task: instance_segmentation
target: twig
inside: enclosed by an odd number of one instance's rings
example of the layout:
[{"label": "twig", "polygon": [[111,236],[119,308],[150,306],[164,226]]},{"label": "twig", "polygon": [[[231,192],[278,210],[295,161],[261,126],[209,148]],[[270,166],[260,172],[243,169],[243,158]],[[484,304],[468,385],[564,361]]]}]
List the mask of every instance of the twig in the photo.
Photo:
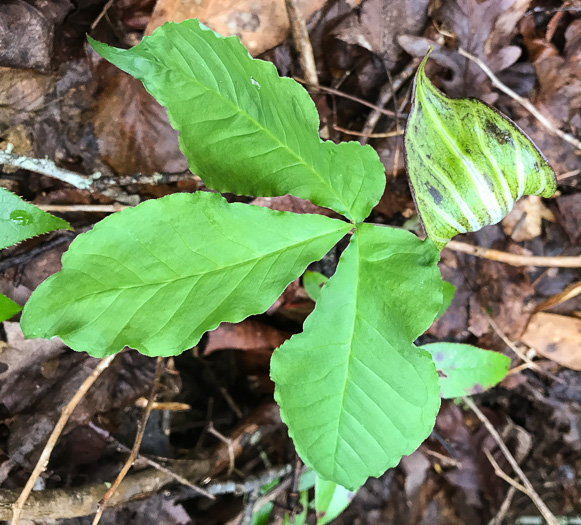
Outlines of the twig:
[{"label": "twig", "polygon": [[[378,111],[383,114],[391,117],[395,117],[395,112],[381,108],[361,98],[348,94],[336,89],[324,86],[310,84],[304,80],[293,76],[294,80],[302,84],[306,85],[307,89],[316,90],[325,93],[338,96],[358,103]],[[401,114],[400,118],[407,118],[407,115]]]},{"label": "twig", "polygon": [[508,491],[504,500],[500,508],[495,516],[489,521],[488,525],[501,525],[510,507],[513,498],[516,492],[516,487],[510,486]]},{"label": "twig", "polygon": [[67,422],[80,401],[98,378],[109,366],[118,354],[114,354],[99,361],[95,368],[91,373],[83,382],[67,405],[63,409],[61,415],[50,436],[36,465],[18,499],[13,506],[12,525],[16,525],[19,523],[25,503],[29,496],[38,478],[46,469],[52,452]]},{"label": "twig", "polygon": [[[195,492],[211,499],[215,499],[214,495],[203,489],[195,485],[183,476],[174,472],[168,468],[148,457],[138,453],[137,458],[148,465],[171,477],[178,482],[191,489]],[[99,434],[104,436],[106,440],[114,444],[115,448],[120,451],[131,454],[132,450],[120,442],[103,429],[89,422],[89,427]]]},{"label": "twig", "polygon": [[497,250],[480,247],[457,241],[449,241],[445,247],[453,251],[467,254],[482,258],[517,266],[555,267],[560,268],[581,268],[581,256],[533,256],[514,254]]},{"label": "twig", "polygon": [[[421,59],[414,59],[394,78],[393,82],[388,82],[383,85],[380,91],[376,104],[377,108],[384,108],[391,100],[395,94],[401,87],[414,73]],[[367,143],[366,137],[372,138],[370,136],[375,128],[381,116],[381,112],[374,108],[369,114],[362,129],[362,138],[360,141],[361,145]]]},{"label": "twig", "polygon": [[545,127],[550,131],[577,148],[581,151],[581,141],[569,134],[562,131],[549,122],[549,120],[528,100],[522,97],[501,82],[488,67],[478,58],[472,55],[461,48],[457,52],[477,64],[490,79],[495,86],[520,104],[526,109]]},{"label": "twig", "polygon": [[0,165],[6,165],[27,170],[54,178],[70,184],[79,189],[86,190],[90,189],[93,179],[101,176],[101,172],[95,172],[92,176],[86,177],[59,167],[52,161],[48,159],[37,159],[19,155],[13,154],[10,148],[5,151],[0,150]]},{"label": "twig", "polygon": [[61,245],[72,241],[75,237],[77,233],[68,231],[62,233],[55,237],[24,252],[9,256],[5,259],[0,261],[0,273],[5,271],[10,268],[21,265],[25,265],[37,257]]},{"label": "twig", "polygon": [[394,131],[382,133],[371,133],[367,134],[360,132],[343,128],[335,124],[332,125],[334,129],[341,132],[345,134],[362,137],[373,138],[388,138],[396,136],[400,136],[404,134],[403,130]]},{"label": "twig", "polygon": [[60,205],[51,205],[43,204],[37,205],[37,207],[47,212],[66,213],[80,212],[99,213],[113,213],[126,208],[127,206],[115,203],[117,204],[94,205],[96,204],[82,204]]},{"label": "twig", "polygon": [[214,428],[212,422],[210,422],[207,429],[208,433],[212,434],[225,444],[228,448],[229,461],[229,465],[227,473],[229,476],[234,471],[235,465],[235,456],[234,449],[232,444],[232,440],[226,437]]},{"label": "twig", "polygon": [[108,0],[108,1],[103,8],[101,12],[91,25],[90,29],[91,29],[92,32],[98,24],[105,15],[114,2],[114,0]]},{"label": "twig", "polygon": [[254,506],[259,496],[260,491],[260,487],[256,487],[250,492],[247,500],[245,504],[241,519],[239,521],[239,525],[251,525],[254,510]]},{"label": "twig", "polygon": [[578,281],[569,286],[559,293],[554,295],[536,306],[533,311],[533,313],[539,312],[548,309],[561,303],[572,299],[580,294],[581,294],[581,281]]},{"label": "twig", "polygon": [[463,396],[463,400],[483,424],[491,435],[505,457],[508,461],[526,489],[528,495],[549,525],[559,525],[559,522],[537,493],[529,480],[526,476],[513,456],[492,424],[471,399]]},{"label": "twig", "polygon": [[503,471],[498,464],[488,449],[484,447],[484,452],[487,458],[493,467],[496,475],[505,481],[510,485],[521,492],[530,497],[528,490],[521,484],[514,480]]},{"label": "twig", "polygon": [[315,85],[319,85],[318,77],[314,55],[308,32],[303,14],[298,4],[297,0],[285,0],[285,4],[295,47],[298,53],[299,63],[302,71],[309,84]]},{"label": "twig", "polygon": [[138,421],[138,427],[133,447],[129,456],[117,477],[111,486],[102,498],[99,503],[97,512],[93,521],[93,525],[98,524],[104,511],[107,507],[109,501],[116,491],[137,458],[148,420],[152,410],[153,401],[159,388],[163,369],[164,361],[162,357],[158,357],[156,363],[156,369],[153,383],[147,404],[143,412],[142,418]]}]

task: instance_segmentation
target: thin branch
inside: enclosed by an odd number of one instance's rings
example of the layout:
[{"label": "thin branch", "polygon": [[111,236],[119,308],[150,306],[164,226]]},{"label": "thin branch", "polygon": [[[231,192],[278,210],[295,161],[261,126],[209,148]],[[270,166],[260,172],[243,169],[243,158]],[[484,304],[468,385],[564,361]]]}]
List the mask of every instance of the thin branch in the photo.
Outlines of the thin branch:
[{"label": "thin branch", "polygon": [[95,172],[92,176],[86,177],[65,169],[59,167],[52,161],[48,159],[37,159],[11,153],[10,148],[5,151],[0,150],[0,165],[6,165],[12,167],[24,169],[60,180],[69,184],[79,189],[86,190],[90,189],[94,179],[101,176],[101,172]]},{"label": "thin branch", "polygon": [[212,422],[210,422],[207,429],[207,432],[215,436],[226,445],[228,449],[229,461],[229,465],[227,473],[229,476],[234,471],[235,465],[235,454],[232,442],[232,440],[226,437],[218,431],[214,427]]},{"label": "thin branch", "polygon": [[[395,112],[381,108],[376,105],[358,97],[348,94],[336,89],[319,85],[314,85],[310,84],[304,80],[293,76],[294,80],[306,86],[308,90],[314,90],[348,99],[378,111],[383,114],[391,117],[395,117]],[[401,113],[400,118],[405,119],[409,115]]]},{"label": "thin branch", "polygon": [[488,525],[501,525],[509,509],[516,491],[515,487],[511,486],[508,491],[504,500],[502,504],[496,515],[489,521]]},{"label": "thin branch", "polygon": [[[392,99],[395,94],[401,87],[414,73],[421,59],[413,59],[393,80],[393,82],[388,82],[383,85],[380,91],[376,105],[379,108],[384,108]],[[373,109],[369,114],[362,129],[362,137],[359,143],[363,144],[367,143],[366,137],[370,137],[376,126],[381,116],[381,112],[377,109]]]},{"label": "thin branch", "polygon": [[298,4],[297,0],[285,0],[285,4],[295,47],[298,53],[299,63],[302,71],[306,79],[311,85],[319,85],[315,59],[306,24],[303,14]]},{"label": "thin branch", "polygon": [[453,241],[449,241],[445,247],[453,251],[508,264],[514,266],[527,266],[546,267],[569,268],[581,268],[581,256],[531,256],[514,254],[497,250],[480,247],[461,242]]},{"label": "thin branch", "polygon": [[130,454],[117,477],[111,486],[99,502],[98,509],[93,521],[93,525],[98,525],[104,511],[107,507],[108,503],[131,468],[139,453],[140,446],[144,436],[147,423],[152,410],[153,402],[159,388],[163,369],[164,361],[162,357],[158,357],[156,363],[156,369],[153,383],[146,407],[143,412],[142,418],[138,421],[138,427],[133,447]]},{"label": "thin branch", "polygon": [[73,213],[77,212],[92,213],[114,213],[122,210],[130,206],[120,205],[122,204],[114,204],[97,205],[93,204],[82,204],[60,205],[52,205],[42,204],[36,206],[45,211],[53,213]]},{"label": "thin branch", "polygon": [[371,133],[367,134],[360,132],[343,128],[333,123],[333,129],[334,129],[348,135],[359,136],[357,137],[376,138],[388,138],[396,136],[402,136],[405,132],[402,130],[400,130],[382,133]]},{"label": "thin branch", "polygon": [[503,471],[498,464],[488,449],[484,447],[484,452],[492,466],[496,475],[505,481],[510,485],[524,494],[530,497],[530,494],[526,488],[521,484],[514,480]]},{"label": "thin branch", "polygon": [[518,463],[511,453],[499,434],[486,416],[481,411],[471,399],[463,396],[463,400],[483,424],[491,435],[505,457],[508,461],[526,489],[528,495],[549,525],[559,525],[558,520],[548,508],[544,502],[537,493],[529,480],[520,467]]},{"label": "thin branch", "polygon": [[527,99],[522,97],[515,92],[500,81],[490,69],[478,58],[472,55],[461,48],[457,52],[477,64],[490,79],[495,86],[510,97],[520,104],[526,109],[547,129],[578,149],[581,150],[581,141],[569,134],[562,131],[556,127]]},{"label": "thin branch", "polygon": [[36,465],[18,499],[13,506],[12,525],[17,525],[20,520],[24,506],[38,478],[46,469],[52,452],[56,444],[70,417],[80,401],[98,378],[109,366],[118,354],[114,354],[99,361],[95,368],[91,373],[83,382],[67,405],[63,409],[61,415],[50,436]]}]

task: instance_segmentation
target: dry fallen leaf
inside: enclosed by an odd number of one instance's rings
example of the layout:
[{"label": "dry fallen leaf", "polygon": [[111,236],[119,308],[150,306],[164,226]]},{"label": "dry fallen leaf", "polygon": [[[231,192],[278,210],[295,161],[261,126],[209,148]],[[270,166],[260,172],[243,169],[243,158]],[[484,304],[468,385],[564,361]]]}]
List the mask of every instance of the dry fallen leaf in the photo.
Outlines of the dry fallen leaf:
[{"label": "dry fallen leaf", "polygon": [[504,232],[512,238],[516,242],[531,240],[541,235],[542,229],[542,218],[554,222],[556,220],[553,214],[543,203],[540,196],[530,195],[517,201],[509,214],[503,219],[502,224]]},{"label": "dry fallen leaf", "polygon": [[204,351],[204,355],[208,355],[216,350],[233,349],[247,351],[273,350],[282,344],[291,334],[276,329],[257,320],[252,319],[248,319],[237,324],[223,323],[216,329],[208,333],[208,342]]},{"label": "dry fallen leaf", "polygon": [[581,370],[581,320],[571,317],[541,312],[534,315],[520,340],[535,350],[538,354],[563,366],[577,370]]},{"label": "dry fallen leaf", "polygon": [[[169,21],[178,22],[191,18],[197,18],[212,29],[224,36],[237,35],[253,56],[257,55],[276,46],[286,39],[289,31],[289,24],[284,0],[158,0],[150,21],[146,29],[146,34],[151,34],[156,28]],[[299,5],[306,19],[325,4],[327,0],[298,0]]]},{"label": "dry fallen leaf", "polygon": [[366,49],[380,57],[388,71],[392,69],[401,57],[403,51],[397,42],[397,36],[402,34],[413,35],[419,34],[426,25],[429,0],[367,0],[359,12],[355,12],[344,20],[333,32],[335,37],[351,45],[357,45]]},{"label": "dry fallen leaf", "polygon": [[178,132],[173,129],[169,123],[166,110],[147,93],[141,82],[126,74],[120,72],[112,76],[107,87],[98,100],[94,124],[102,159],[121,175],[128,175],[136,173],[151,174],[157,172],[172,173],[184,171],[187,167],[187,161],[179,149],[178,140]]}]

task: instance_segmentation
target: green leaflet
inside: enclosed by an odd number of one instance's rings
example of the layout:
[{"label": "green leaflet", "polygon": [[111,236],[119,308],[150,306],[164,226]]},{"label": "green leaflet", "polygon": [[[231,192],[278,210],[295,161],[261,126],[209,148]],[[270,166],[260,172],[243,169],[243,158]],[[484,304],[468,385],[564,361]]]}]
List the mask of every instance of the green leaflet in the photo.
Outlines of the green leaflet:
[{"label": "green leaflet", "polygon": [[306,292],[313,301],[316,302],[320,296],[321,290],[324,285],[328,280],[326,276],[318,272],[306,271],[303,276],[303,285]]},{"label": "green leaflet", "polygon": [[512,209],[514,202],[522,196],[532,194],[550,198],[556,190],[555,174],[544,156],[520,128],[512,121],[484,103],[474,99],[448,99],[427,78],[424,71],[427,56],[419,67],[414,83],[414,95],[405,135],[405,148],[408,173],[417,208],[427,234],[441,250],[455,234],[476,231],[486,225],[497,223]]},{"label": "green leaflet", "polygon": [[63,269],[45,281],[35,292],[25,307],[21,323],[24,334],[29,338],[58,336],[72,348],[99,357],[114,353],[128,346],[148,355],[175,355],[196,344],[204,332],[216,328],[220,322],[238,322],[250,315],[263,312],[272,304],[290,282],[299,277],[309,263],[322,257],[350,228],[349,224],[317,215],[300,215],[237,203],[230,204],[218,194],[200,192],[193,194],[175,194],[116,213],[97,224],[92,231],[78,236],[62,259]]},{"label": "green leaflet", "polygon": [[438,370],[442,374],[439,379],[442,398],[451,398],[480,393],[501,381],[506,375],[510,362],[509,358],[497,352],[483,350],[470,345],[445,342],[424,345],[420,348],[430,352]]},{"label": "green leaflet", "polygon": [[60,229],[72,229],[68,222],[43,211],[31,204],[26,202],[16,195],[10,192],[4,188],[0,187],[0,249],[16,244],[24,240],[41,234]]},{"label": "green leaflet", "polygon": [[325,525],[339,516],[351,502],[358,490],[351,491],[333,482],[322,479],[318,476],[315,487],[315,506],[317,518],[317,525]]},{"label": "green leaflet", "polygon": [[223,38],[194,19],[177,24],[167,23],[130,50],[116,49],[88,38],[94,49],[106,59],[143,82],[146,88],[168,111],[171,123],[180,133],[181,149],[188,159],[191,170],[203,178],[206,185],[219,191],[254,196],[279,196],[287,193],[310,200],[317,205],[329,207],[355,221],[363,221],[381,196],[385,185],[384,169],[374,149],[354,142],[336,144],[320,141],[318,134],[318,113],[307,92],[293,80],[279,77],[273,63],[252,59],[237,37]]},{"label": "green leaflet", "polygon": [[324,478],[352,490],[362,485],[369,476],[378,476],[398,463],[403,455],[411,453],[430,434],[439,405],[438,376],[429,354],[413,346],[412,342],[431,324],[442,303],[442,281],[437,267],[438,251],[430,241],[422,242],[410,232],[361,223],[341,258],[336,273],[323,288],[314,311],[305,322],[303,333],[295,335],[274,352],[271,362],[271,375],[276,384],[275,397],[281,408],[281,415],[302,459]]},{"label": "green leaflet", "polygon": [[0,293],[0,322],[6,321],[12,317],[22,309],[22,307],[7,297]]}]

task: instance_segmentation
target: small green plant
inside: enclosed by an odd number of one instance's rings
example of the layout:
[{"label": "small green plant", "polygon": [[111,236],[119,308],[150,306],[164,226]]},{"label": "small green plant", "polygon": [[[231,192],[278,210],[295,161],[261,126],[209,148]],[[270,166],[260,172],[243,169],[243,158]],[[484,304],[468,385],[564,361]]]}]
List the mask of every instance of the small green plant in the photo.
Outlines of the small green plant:
[{"label": "small green plant", "polygon": [[[180,133],[180,144],[192,170],[213,190],[253,196],[293,195],[343,214],[349,222],[316,215],[299,215],[238,203],[230,204],[217,193],[175,194],[114,214],[77,238],[63,257],[63,269],[36,289],[23,312],[22,327],[27,337],[60,337],[72,348],[101,358],[128,346],[150,356],[173,356],[197,344],[203,334],[224,322],[235,322],[265,311],[285,288],[345,235],[352,234],[335,273],[323,287],[303,330],[275,351],[270,366],[281,413],[302,459],[323,479],[354,491],[370,476],[378,476],[415,450],[431,432],[440,404],[440,389],[445,396],[470,393],[498,382],[509,365],[504,356],[450,343],[420,348],[413,344],[443,309],[443,284],[437,265],[440,249],[456,232],[471,231],[498,220],[523,193],[552,194],[555,177],[540,153],[511,122],[477,101],[450,101],[431,86],[421,66],[417,76],[414,103],[406,135],[407,164],[417,204],[429,238],[423,241],[406,231],[363,222],[381,197],[385,184],[384,169],[373,149],[352,142],[336,144],[319,140],[317,111],[307,92],[292,80],[279,77],[273,64],[252,59],[236,37],[223,38],[193,19],[179,24],[167,24],[130,50],[116,49],[91,40],[94,49],[109,61],[141,80],[149,92],[166,107],[171,123]],[[468,361],[469,373],[464,373],[449,356],[453,353]]]},{"label": "small green plant", "polygon": [[[0,250],[16,244],[29,238],[60,229],[72,229],[67,222],[43,211],[0,186]],[[6,321],[19,312],[22,307],[4,295],[0,294],[0,322]]]}]

